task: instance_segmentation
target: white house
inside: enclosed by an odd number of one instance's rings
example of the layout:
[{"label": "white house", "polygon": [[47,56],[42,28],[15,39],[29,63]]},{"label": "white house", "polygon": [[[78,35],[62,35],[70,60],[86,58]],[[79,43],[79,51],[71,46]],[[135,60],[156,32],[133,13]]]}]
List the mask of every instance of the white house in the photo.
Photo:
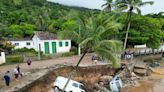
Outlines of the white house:
[{"label": "white house", "polygon": [[15,45],[15,49],[20,49],[25,47],[29,49],[34,48],[34,46],[33,42],[31,38],[24,38],[20,39],[12,39],[8,40],[13,44],[11,45]]},{"label": "white house", "polygon": [[6,62],[5,53],[4,52],[0,52],[0,64],[2,64]]},{"label": "white house", "polygon": [[15,40],[11,40],[9,41],[13,44],[11,45],[15,45],[15,49],[25,48],[24,47],[31,49],[30,48],[36,49],[34,50],[38,51],[39,51],[39,50],[46,54],[51,54],[60,53],[69,52],[71,48],[71,40],[66,40],[68,39],[62,40],[56,38],[54,34],[47,32],[40,31],[36,31],[31,39],[27,38],[29,39],[26,38],[21,40],[22,39],[17,40],[19,39]]}]

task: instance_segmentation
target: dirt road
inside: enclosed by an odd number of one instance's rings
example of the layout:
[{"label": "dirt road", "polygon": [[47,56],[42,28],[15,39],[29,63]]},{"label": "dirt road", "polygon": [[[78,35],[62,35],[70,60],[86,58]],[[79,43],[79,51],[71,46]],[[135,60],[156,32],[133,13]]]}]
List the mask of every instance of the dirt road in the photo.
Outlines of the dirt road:
[{"label": "dirt road", "polygon": [[[48,60],[38,61],[33,61],[31,65],[31,67],[28,67],[26,63],[23,63],[19,64],[20,67],[22,72],[26,72],[32,69],[36,69],[47,66],[52,66],[56,64],[70,64],[75,65],[79,59],[81,57],[79,56],[73,56],[71,57],[64,57],[56,58]],[[0,76],[1,76],[8,70],[12,72],[13,72],[14,68],[18,65],[17,64],[12,64],[14,65],[10,65],[0,66]],[[92,63],[91,58],[91,54],[87,54],[89,55],[86,55],[86,58],[85,56],[81,63],[81,65],[91,65]]]}]

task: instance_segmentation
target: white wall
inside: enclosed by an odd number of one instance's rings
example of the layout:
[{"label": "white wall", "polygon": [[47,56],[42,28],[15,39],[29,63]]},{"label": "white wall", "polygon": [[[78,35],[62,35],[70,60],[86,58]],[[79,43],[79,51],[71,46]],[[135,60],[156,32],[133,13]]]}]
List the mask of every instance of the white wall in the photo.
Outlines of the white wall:
[{"label": "white wall", "polygon": [[[40,41],[39,44],[41,44],[41,52],[42,50],[45,54],[45,49],[44,42],[49,42],[49,46],[50,54],[54,53],[52,51],[52,42],[56,42],[56,52],[59,53],[69,52],[71,48],[71,40],[43,40],[45,41]],[[63,42],[63,46],[61,47],[59,47],[59,42],[62,41]],[[67,41],[68,42],[68,46],[65,46],[65,42]]]},{"label": "white wall", "polygon": [[32,40],[34,44],[34,49],[37,51],[39,51],[39,44],[41,41],[35,34],[32,39]]},{"label": "white wall", "polygon": [[0,59],[0,64],[2,64],[6,62],[5,53],[3,52],[1,52]]},{"label": "white wall", "polygon": [[[69,52],[71,48],[71,41],[69,40],[59,40],[57,42],[57,53]],[[62,47],[59,47],[59,42],[62,41],[63,45]],[[68,46],[65,45],[65,42],[67,41],[68,42]]]},{"label": "white wall", "polygon": [[[24,48],[25,47],[29,49],[34,48],[34,44],[33,41],[29,40],[30,41],[9,41],[13,44],[11,45],[15,45],[15,46],[15,48],[13,49],[17,49]],[[18,43],[20,45],[16,45],[14,44]],[[30,45],[27,45],[27,43],[30,43]]]}]

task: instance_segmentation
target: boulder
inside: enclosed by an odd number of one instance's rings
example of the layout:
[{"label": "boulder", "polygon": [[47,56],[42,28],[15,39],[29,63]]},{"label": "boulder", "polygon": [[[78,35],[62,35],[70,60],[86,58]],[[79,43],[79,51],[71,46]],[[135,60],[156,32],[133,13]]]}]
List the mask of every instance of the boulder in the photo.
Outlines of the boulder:
[{"label": "boulder", "polygon": [[134,69],[134,73],[138,74],[139,75],[147,75],[147,69],[135,68]]},{"label": "boulder", "polygon": [[137,77],[137,75],[133,72],[131,73],[132,77]]},{"label": "boulder", "polygon": [[108,83],[110,82],[108,81],[111,81],[113,77],[111,76],[101,76],[100,79],[100,81],[104,82],[105,84]]}]

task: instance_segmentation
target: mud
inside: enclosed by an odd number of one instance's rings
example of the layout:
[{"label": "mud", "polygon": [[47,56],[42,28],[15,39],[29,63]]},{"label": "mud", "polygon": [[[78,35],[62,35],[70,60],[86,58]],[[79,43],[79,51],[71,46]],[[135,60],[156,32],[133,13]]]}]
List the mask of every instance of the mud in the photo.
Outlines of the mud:
[{"label": "mud", "polygon": [[164,68],[160,68],[158,69],[154,69],[152,75],[151,73],[151,77],[150,75],[147,80],[139,81],[139,85],[135,86],[131,86],[127,88],[125,88],[124,87],[123,92],[164,92]]},{"label": "mud", "polygon": [[[77,81],[82,82],[87,87],[87,92],[94,92],[92,91],[94,83],[98,82],[99,78],[104,75],[113,75],[114,73],[114,69],[110,66],[112,65],[97,65],[99,66],[85,67],[78,67],[80,68],[76,69],[76,73],[72,79],[76,80]],[[54,82],[57,76],[67,76],[68,73],[72,71],[73,67],[66,67],[62,68],[56,69],[50,72],[46,75],[39,79],[33,82],[32,84],[28,85],[25,87],[17,91],[20,92],[48,92],[49,89],[50,91],[53,85],[53,81]],[[89,88],[88,86],[89,84]]]}]

